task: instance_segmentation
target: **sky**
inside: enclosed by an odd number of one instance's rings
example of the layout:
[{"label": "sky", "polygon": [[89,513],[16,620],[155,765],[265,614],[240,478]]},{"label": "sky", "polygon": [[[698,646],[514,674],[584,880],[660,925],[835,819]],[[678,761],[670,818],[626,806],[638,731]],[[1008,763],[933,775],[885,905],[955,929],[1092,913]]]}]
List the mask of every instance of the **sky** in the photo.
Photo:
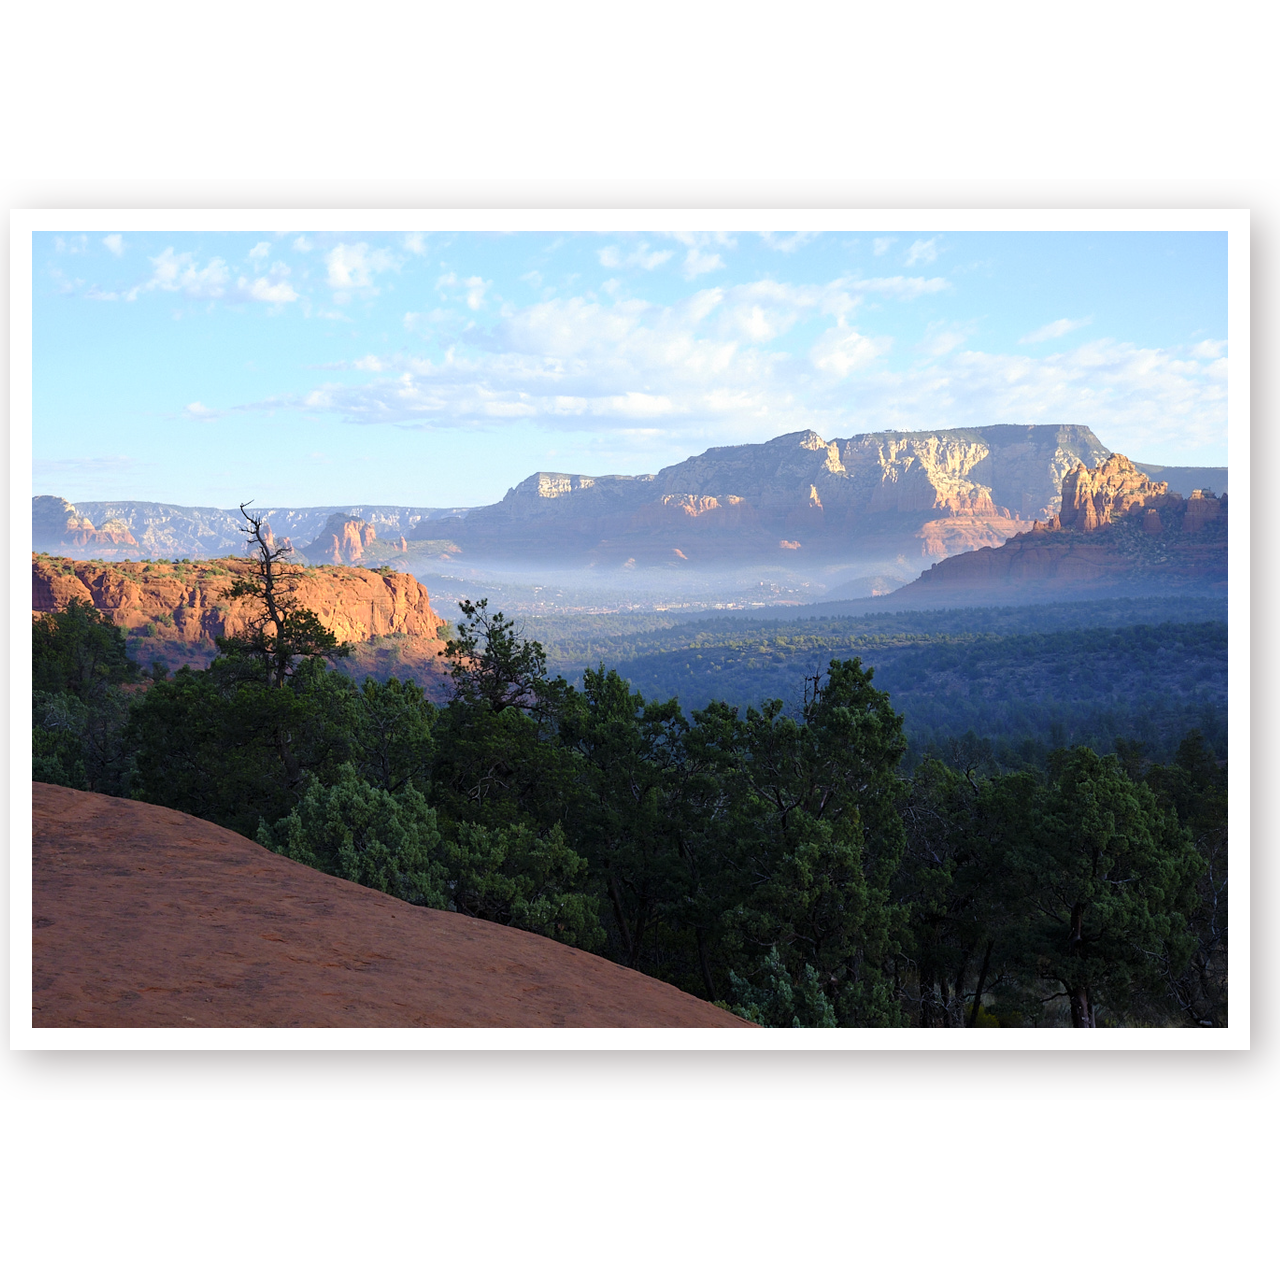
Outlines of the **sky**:
[{"label": "sky", "polygon": [[929,232],[455,232],[215,231],[36,232],[33,237],[33,491],[78,501],[134,499],[216,507],[390,504],[439,507],[489,504],[536,470],[613,474],[650,473],[714,446],[756,442],[808,428],[829,439],[870,431],[921,431],[1005,422],[1087,424],[1108,448],[1153,465],[1226,465],[1226,234],[1222,232]]}]

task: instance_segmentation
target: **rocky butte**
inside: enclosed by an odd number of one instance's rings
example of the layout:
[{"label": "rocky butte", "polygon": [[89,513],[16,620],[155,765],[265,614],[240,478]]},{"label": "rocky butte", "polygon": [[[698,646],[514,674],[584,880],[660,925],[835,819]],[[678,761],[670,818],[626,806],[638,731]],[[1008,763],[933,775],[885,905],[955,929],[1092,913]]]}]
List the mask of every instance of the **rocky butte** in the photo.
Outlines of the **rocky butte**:
[{"label": "rocky butte", "polygon": [[[147,664],[156,657],[173,666],[182,662],[204,667],[216,654],[214,637],[239,633],[253,609],[252,600],[227,598],[235,577],[247,576],[251,562],[230,558],[199,562],[123,562],[108,564],[32,554],[32,613],[60,610],[73,598],[93,605],[128,634],[130,654]],[[439,636],[444,621],[432,610],[427,589],[408,574],[349,566],[311,567],[297,573],[295,606],[312,610],[339,641],[356,644],[357,658],[338,664],[353,674],[381,673],[379,659],[393,656],[419,674],[437,664],[444,645]]]},{"label": "rocky butte", "polygon": [[1185,499],[1162,481],[1154,481],[1121,454],[1113,454],[1092,468],[1079,463],[1064,476],[1059,511],[996,547],[986,547],[945,559],[924,572],[918,579],[885,598],[885,603],[913,608],[928,608],[988,600],[1031,599],[1109,594],[1198,594],[1226,592],[1228,497],[1197,488]]}]

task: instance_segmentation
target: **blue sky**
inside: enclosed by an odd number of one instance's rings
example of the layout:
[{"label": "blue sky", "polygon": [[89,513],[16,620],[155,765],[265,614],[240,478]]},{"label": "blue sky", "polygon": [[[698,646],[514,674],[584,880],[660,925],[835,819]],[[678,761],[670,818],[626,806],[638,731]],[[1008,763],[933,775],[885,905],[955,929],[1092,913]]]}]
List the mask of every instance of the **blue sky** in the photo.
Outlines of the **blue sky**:
[{"label": "blue sky", "polygon": [[210,506],[386,503],[438,506],[490,503],[535,469],[627,474],[655,470],[703,450],[811,428],[829,439],[866,431],[970,427],[996,422],[1076,422],[1091,426],[1108,447],[1152,464],[1226,464],[1226,233],[1216,232],[860,232],[802,233],[128,232],[38,232],[33,239],[33,490],[78,501],[131,498]]}]

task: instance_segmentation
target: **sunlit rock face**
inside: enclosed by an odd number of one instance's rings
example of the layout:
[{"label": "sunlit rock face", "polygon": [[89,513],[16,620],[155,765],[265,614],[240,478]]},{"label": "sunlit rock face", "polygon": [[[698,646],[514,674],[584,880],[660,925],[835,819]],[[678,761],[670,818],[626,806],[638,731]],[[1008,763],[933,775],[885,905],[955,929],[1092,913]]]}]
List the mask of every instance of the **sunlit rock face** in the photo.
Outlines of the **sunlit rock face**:
[{"label": "sunlit rock face", "polygon": [[681,561],[766,559],[782,548],[809,557],[838,558],[864,547],[876,559],[935,559],[974,547],[997,544],[1057,510],[1063,477],[1080,462],[1093,466],[1110,455],[1087,427],[1002,425],[968,430],[868,434],[828,440],[809,430],[757,444],[713,448],[652,475],[595,477],[539,471],[510,490],[501,502],[431,526],[431,536],[452,538],[470,554],[536,559],[560,556],[657,563],[672,557],[671,538],[678,534]]},{"label": "sunlit rock face", "polygon": [[[255,611],[255,602],[248,598],[231,599],[229,593],[235,578],[249,576],[251,566],[247,561],[230,559],[182,564],[166,562],[124,562],[108,564],[32,555],[32,610],[38,613],[61,609],[73,598],[96,606],[109,621],[131,633],[195,645],[210,645],[216,636],[240,634]],[[300,571],[291,580],[295,606],[312,610],[340,642],[363,642],[377,637],[397,634],[434,640],[444,621],[432,610],[427,590],[410,575],[344,566]]]},{"label": "sunlit rock face", "polygon": [[364,558],[366,549],[378,539],[378,532],[374,524],[340,513],[332,516],[318,538],[312,543],[303,549],[303,555],[311,564],[357,564]]},{"label": "sunlit rock face", "polygon": [[1227,497],[1196,488],[1188,500],[1170,491],[1167,483],[1152,480],[1123,455],[1113,454],[1092,468],[1080,462],[1064,475],[1059,513],[1037,521],[999,546],[990,545],[947,557],[893,595],[905,608],[957,603],[967,597],[996,599],[1020,593],[1030,599],[1046,593],[1067,594],[1087,590],[1145,594],[1156,591],[1172,594],[1226,591]]},{"label": "sunlit rock face", "polygon": [[1158,508],[1182,503],[1180,495],[1170,495],[1168,483],[1152,481],[1125,456],[1113,453],[1103,464],[1091,469],[1081,462],[1064,477],[1059,515],[1060,526],[1089,533],[1135,509]]}]

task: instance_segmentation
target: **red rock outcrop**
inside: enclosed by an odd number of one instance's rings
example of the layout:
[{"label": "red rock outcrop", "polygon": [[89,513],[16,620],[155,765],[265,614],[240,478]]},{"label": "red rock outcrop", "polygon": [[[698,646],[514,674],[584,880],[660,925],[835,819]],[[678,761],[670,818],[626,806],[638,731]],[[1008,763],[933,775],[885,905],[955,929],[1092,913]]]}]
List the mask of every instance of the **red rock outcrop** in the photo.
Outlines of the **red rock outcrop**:
[{"label": "red rock outcrop", "polygon": [[303,866],[209,822],[153,805],[36,783],[32,785],[32,1023],[36,1027],[750,1027],[742,1019],[667,984],[548,938],[452,913],[421,908]]},{"label": "red rock outcrop", "polygon": [[[234,579],[248,574],[252,562],[232,559],[185,563],[123,561],[105,564],[32,555],[32,609],[38,612],[60,609],[73,597],[94,605],[112,622],[133,632],[150,626],[157,637],[196,645],[242,630],[253,609],[252,600],[227,598]],[[294,579],[296,606],[312,610],[340,641],[358,642],[398,633],[434,641],[443,620],[431,609],[428,591],[410,575],[344,566],[299,569]]]},{"label": "red rock outcrop", "polygon": [[377,540],[377,530],[373,524],[344,514],[334,514],[318,538],[303,550],[304,555],[310,563],[343,564],[354,564],[361,561],[367,547]]},{"label": "red rock outcrop", "polygon": [[37,540],[37,545],[55,546],[69,550],[97,547],[137,547],[138,543],[126,525],[120,520],[107,520],[99,530],[91,520],[77,511],[75,507],[60,498],[45,495],[33,499],[33,535]]},{"label": "red rock outcrop", "polygon": [[1187,501],[1182,527],[1184,532],[1196,532],[1208,525],[1225,518],[1227,498],[1225,494],[1220,500],[1210,491],[1196,489]]},{"label": "red rock outcrop", "polygon": [[1094,469],[1079,465],[1064,476],[1061,514],[1015,534],[1001,545],[984,547],[946,558],[892,596],[906,607],[957,601],[970,592],[1007,593],[1079,589],[1113,584],[1120,590],[1144,589],[1156,583],[1173,592],[1197,583],[1196,589],[1226,589],[1227,499],[1197,489],[1187,501],[1136,469],[1128,459],[1117,453]]},{"label": "red rock outcrop", "polygon": [[1153,481],[1137,469],[1126,456],[1113,454],[1099,466],[1090,470],[1082,461],[1064,477],[1058,522],[1061,528],[1072,528],[1088,533],[1135,509],[1155,509],[1182,503],[1180,495],[1169,493],[1167,483]]}]

